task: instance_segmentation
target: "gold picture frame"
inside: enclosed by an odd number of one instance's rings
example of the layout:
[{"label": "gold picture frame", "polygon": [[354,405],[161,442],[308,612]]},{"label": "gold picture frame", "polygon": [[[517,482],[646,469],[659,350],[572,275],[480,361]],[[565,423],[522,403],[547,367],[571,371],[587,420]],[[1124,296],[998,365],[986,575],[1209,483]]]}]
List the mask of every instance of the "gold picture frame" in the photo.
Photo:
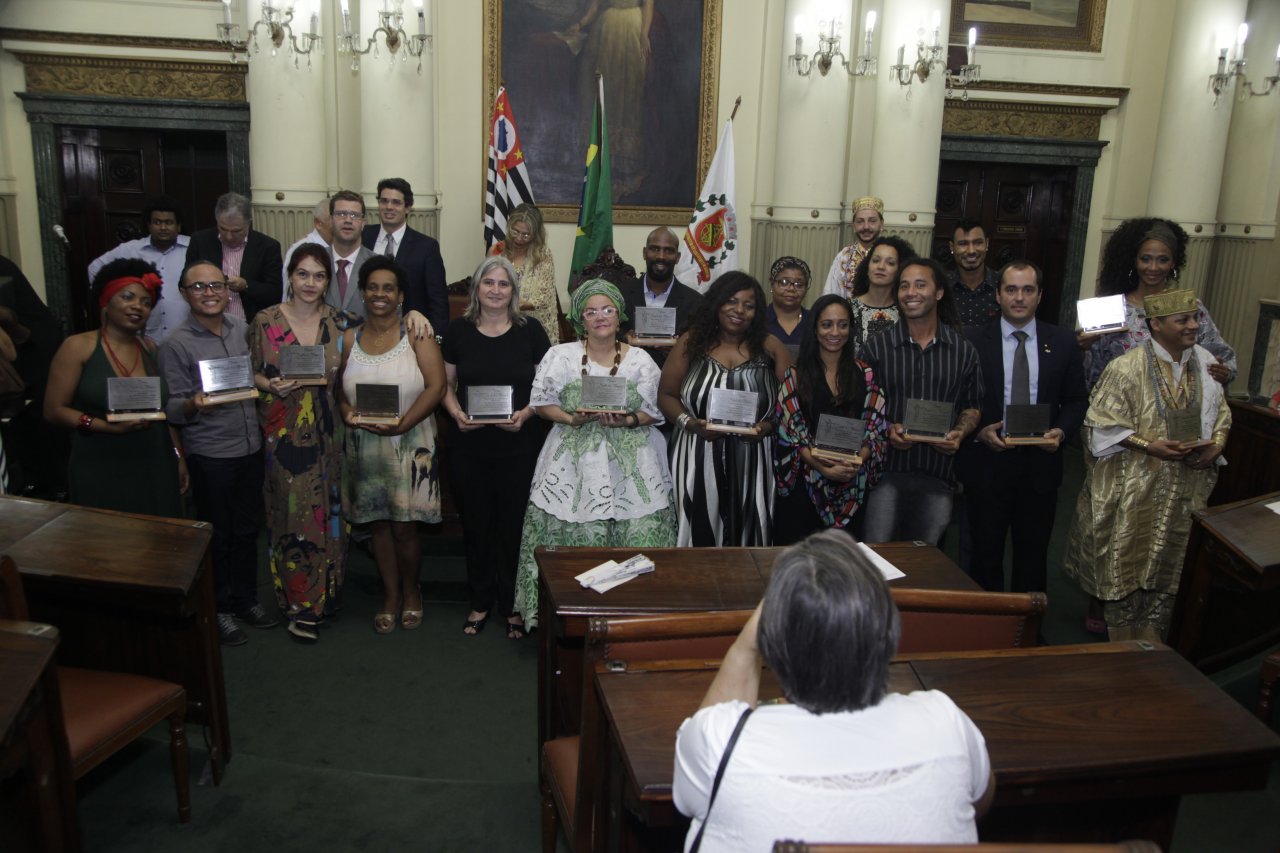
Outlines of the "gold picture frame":
[{"label": "gold picture frame", "polygon": [[[613,217],[616,224],[667,224],[687,222],[715,151],[722,0],[642,0],[635,9],[652,3],[653,17],[642,85],[634,90],[626,126],[617,128],[609,107],[611,78],[629,76],[605,71],[606,111],[615,194]],[[480,151],[487,150],[494,101],[500,84],[505,84],[528,167],[534,196],[547,222],[576,222],[578,214],[587,136],[593,103],[589,82],[596,69],[585,67],[593,53],[591,28],[598,25],[605,34],[604,13],[617,11],[601,0],[484,0],[483,102]],[[587,17],[593,7],[596,11],[578,39],[568,32],[570,25]],[[598,53],[616,65],[623,62],[616,49]],[[487,155],[479,163],[481,194],[484,190]]]},{"label": "gold picture frame", "polygon": [[1053,4],[1051,9],[1038,8],[1037,0],[951,0],[950,43],[966,45],[970,26],[978,28],[979,45],[1088,52],[1101,52],[1107,0],[1065,0]]}]

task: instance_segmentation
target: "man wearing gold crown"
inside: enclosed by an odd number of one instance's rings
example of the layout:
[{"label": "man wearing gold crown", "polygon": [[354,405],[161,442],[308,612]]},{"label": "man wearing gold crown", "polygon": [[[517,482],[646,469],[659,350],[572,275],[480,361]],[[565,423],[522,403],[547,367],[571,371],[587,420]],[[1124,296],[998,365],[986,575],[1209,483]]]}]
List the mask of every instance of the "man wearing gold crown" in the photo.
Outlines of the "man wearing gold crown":
[{"label": "man wearing gold crown", "polygon": [[879,197],[865,196],[857,199],[852,203],[853,213],[852,224],[855,240],[839,252],[833,261],[826,280],[823,293],[840,295],[847,299],[852,299],[855,274],[858,266],[866,256],[872,244],[882,233],[884,203]]},{"label": "man wearing gold crown", "polygon": [[1221,387],[1207,371],[1217,359],[1195,342],[1198,328],[1195,294],[1189,290],[1170,290],[1143,300],[1152,339],[1109,363],[1094,389],[1082,434],[1087,472],[1077,505],[1063,570],[1080,584],[1086,592],[1102,600],[1110,639],[1143,639],[1160,641],[1170,622],[1193,511],[1204,508],[1216,480],[1231,421]]}]

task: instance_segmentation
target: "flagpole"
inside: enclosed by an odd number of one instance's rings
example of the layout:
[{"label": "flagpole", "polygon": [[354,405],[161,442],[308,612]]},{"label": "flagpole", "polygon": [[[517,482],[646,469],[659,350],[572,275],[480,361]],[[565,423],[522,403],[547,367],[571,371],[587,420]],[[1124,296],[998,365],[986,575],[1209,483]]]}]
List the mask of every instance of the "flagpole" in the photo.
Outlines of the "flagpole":
[{"label": "flagpole", "polygon": [[730,121],[731,121],[736,117],[736,113],[738,109],[741,104],[742,100],[741,96],[737,96],[733,109],[731,112]]}]

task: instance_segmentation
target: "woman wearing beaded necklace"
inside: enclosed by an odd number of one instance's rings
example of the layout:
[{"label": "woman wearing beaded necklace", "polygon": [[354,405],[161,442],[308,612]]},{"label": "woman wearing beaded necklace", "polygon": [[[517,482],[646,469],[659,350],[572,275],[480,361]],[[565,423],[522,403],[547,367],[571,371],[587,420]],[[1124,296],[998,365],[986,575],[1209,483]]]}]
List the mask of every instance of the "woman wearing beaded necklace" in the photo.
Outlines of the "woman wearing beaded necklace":
[{"label": "woman wearing beaded necklace", "polygon": [[[69,464],[70,499],[75,504],[138,513],[175,517],[182,516],[181,493],[185,493],[189,479],[176,434],[161,420],[107,421],[107,380],[114,377],[159,377],[154,354],[156,344],[142,334],[155,303],[161,296],[161,279],[152,264],[136,259],[120,259],[106,264],[91,283],[90,298],[100,309],[100,329],[69,336],[58,350],[51,364],[43,414],[51,424],[75,430]],[[160,379],[162,408],[167,392],[164,380]]]},{"label": "woman wearing beaded necklace", "polygon": [[[657,404],[659,370],[645,350],[617,341],[618,324],[626,319],[624,298],[615,286],[598,278],[583,283],[572,295],[569,318],[583,340],[552,347],[539,364],[529,401],[540,417],[554,424],[538,458],[522,533],[515,603],[528,628],[537,620],[538,586],[533,550],[538,544],[643,549],[675,545],[675,520],[664,440],[656,428],[664,420]],[[583,378],[588,377],[623,377],[626,381],[626,409],[610,413],[582,412]]]}]

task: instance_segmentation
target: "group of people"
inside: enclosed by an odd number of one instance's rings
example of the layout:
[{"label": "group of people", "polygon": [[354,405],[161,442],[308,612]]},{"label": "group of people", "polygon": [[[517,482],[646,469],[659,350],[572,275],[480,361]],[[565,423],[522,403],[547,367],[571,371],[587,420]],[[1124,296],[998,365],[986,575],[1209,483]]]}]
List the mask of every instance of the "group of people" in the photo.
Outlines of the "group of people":
[{"label": "group of people", "polygon": [[[91,294],[101,313],[101,328],[68,339],[54,361],[45,408],[47,419],[76,432],[71,467],[73,501],[158,514],[178,514],[180,493],[191,490],[198,516],[213,523],[220,628],[227,642],[244,642],[243,623],[266,628],[278,620],[256,600],[256,538],[264,518],[277,603],[295,639],[314,643],[319,623],[339,606],[350,525],[367,530],[386,592],[373,626],[380,633],[416,628],[422,620],[420,524],[440,520],[441,450],[463,527],[471,602],[462,631],[477,635],[496,608],[514,640],[538,623],[536,547],[553,544],[634,547],[789,544],[831,527],[870,541],[940,540],[964,485],[964,567],[987,589],[1004,589],[1004,538],[1013,536],[1013,590],[1043,590],[1064,445],[1084,423],[1089,470],[1065,570],[1105,603],[1106,626],[1164,625],[1188,508],[1207,495],[1229,425],[1220,384],[1234,375],[1234,357],[1199,302],[1172,286],[1185,259],[1186,232],[1162,219],[1127,221],[1109,240],[1099,291],[1127,295],[1126,329],[1100,338],[1081,338],[1035,318],[1044,285],[1038,267],[1020,260],[990,271],[981,223],[960,222],[953,238],[954,273],[881,230],[883,203],[871,197],[855,202],[855,242],[835,258],[824,294],[805,308],[811,268],[788,255],[772,264],[766,289],[746,272],[723,273],[703,294],[675,279],[678,239],[658,227],[645,239],[643,274],[618,285],[592,278],[572,290],[566,314],[576,339],[561,344],[553,262],[538,209],[524,205],[509,217],[509,234],[476,269],[463,315],[447,323],[439,245],[406,225],[413,190],[394,177],[378,184],[379,224],[367,225],[361,195],[340,190],[316,214],[316,232],[292,247],[278,276],[279,244],[252,229],[248,201],[229,193],[218,201],[215,229],[191,235],[179,272],[180,216],[160,202],[147,207],[149,237],[95,265]],[[107,377],[161,376],[167,421],[108,421]],[[200,361],[249,355],[258,399],[226,403],[202,392]],[[1048,428],[1031,447],[1008,441],[1004,411],[1017,403],[1047,405]],[[303,384],[281,371],[281,351],[293,345],[322,348],[324,384]],[[396,385],[400,407],[391,423],[372,423],[359,411],[360,385]],[[1157,427],[1169,408],[1203,407],[1201,443],[1177,444]],[[676,338],[655,346],[636,333],[635,314],[654,306],[674,309]],[[824,417],[857,424],[860,444],[834,455],[817,446]],[[755,402],[749,419],[730,429],[710,409],[720,389]],[[609,406],[584,403],[584,390],[613,376],[626,393]],[[494,389],[507,391],[509,413],[478,418],[469,413],[473,394],[491,401]],[[1153,384],[1139,413],[1132,388],[1116,386],[1123,368]],[[914,407],[934,403],[935,433],[923,435]],[[437,443],[435,410],[441,406],[445,431]],[[1146,418],[1125,433],[1123,415]]]}]

